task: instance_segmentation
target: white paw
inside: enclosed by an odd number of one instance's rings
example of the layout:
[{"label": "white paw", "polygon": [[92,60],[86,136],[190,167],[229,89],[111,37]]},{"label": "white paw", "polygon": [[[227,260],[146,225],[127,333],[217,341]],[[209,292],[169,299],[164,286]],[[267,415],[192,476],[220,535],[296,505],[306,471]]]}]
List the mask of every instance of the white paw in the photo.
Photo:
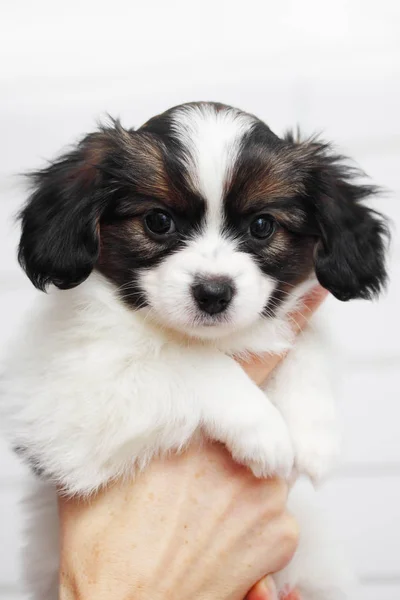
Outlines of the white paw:
[{"label": "white paw", "polygon": [[235,460],[249,467],[256,477],[260,478],[275,475],[288,479],[294,466],[294,453],[288,429],[280,414],[271,412],[268,417],[251,425],[244,425],[231,440],[228,446]]},{"label": "white paw", "polygon": [[293,443],[295,459],[295,465],[299,473],[309,476],[312,481],[316,483],[323,479],[331,471],[335,464],[339,454],[339,448],[340,446],[338,437],[331,431],[320,429],[318,431],[307,429],[301,432],[297,431],[293,438]]}]

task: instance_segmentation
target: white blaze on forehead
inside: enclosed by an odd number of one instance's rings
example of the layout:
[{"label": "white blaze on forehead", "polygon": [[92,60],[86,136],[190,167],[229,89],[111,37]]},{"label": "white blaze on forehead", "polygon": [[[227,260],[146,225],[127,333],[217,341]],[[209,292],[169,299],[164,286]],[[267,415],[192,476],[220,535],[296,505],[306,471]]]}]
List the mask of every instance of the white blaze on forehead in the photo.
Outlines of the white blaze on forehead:
[{"label": "white blaze on forehead", "polygon": [[243,137],[254,125],[255,119],[251,116],[229,107],[217,111],[214,105],[201,105],[185,106],[177,109],[173,117],[173,123],[174,131],[184,148],[186,165],[193,188],[199,192],[207,203],[208,224],[217,227],[221,223],[223,192],[232,172],[240,147],[240,143]]}]

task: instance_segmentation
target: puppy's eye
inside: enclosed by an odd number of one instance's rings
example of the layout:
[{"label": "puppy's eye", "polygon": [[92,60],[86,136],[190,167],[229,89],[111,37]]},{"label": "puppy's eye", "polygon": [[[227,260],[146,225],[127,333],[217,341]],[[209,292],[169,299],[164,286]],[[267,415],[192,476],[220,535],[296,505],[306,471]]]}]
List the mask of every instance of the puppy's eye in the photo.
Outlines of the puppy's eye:
[{"label": "puppy's eye", "polygon": [[264,240],[272,236],[275,231],[276,223],[273,218],[267,215],[261,215],[256,218],[250,225],[249,231],[252,236],[258,239]]},{"label": "puppy's eye", "polygon": [[164,236],[174,232],[175,230],[175,224],[171,216],[164,212],[159,210],[154,210],[145,215],[144,222],[146,230],[151,234],[158,236]]}]

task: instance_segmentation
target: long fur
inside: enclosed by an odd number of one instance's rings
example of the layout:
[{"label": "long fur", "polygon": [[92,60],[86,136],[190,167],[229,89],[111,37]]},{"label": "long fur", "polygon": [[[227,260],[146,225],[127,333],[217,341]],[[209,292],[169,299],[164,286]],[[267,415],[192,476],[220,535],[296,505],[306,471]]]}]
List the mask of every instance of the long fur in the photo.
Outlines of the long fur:
[{"label": "long fur", "polygon": [[[199,103],[175,108],[154,118],[137,131],[123,129],[118,123],[86,137],[74,150],[34,176],[34,190],[21,214],[22,226],[19,259],[31,280],[39,289],[52,288],[39,302],[9,353],[2,382],[2,420],[11,444],[42,479],[33,495],[26,556],[28,588],[35,600],[56,600],[57,551],[56,485],[67,494],[88,495],[115,478],[135,476],[155,456],[184,449],[194,436],[203,435],[224,443],[235,459],[251,468],[256,476],[290,476],[293,468],[317,481],[329,471],[338,450],[334,405],[317,330],[308,328],[263,390],[252,384],[232,356],[289,350],[293,340],[289,316],[318,279],[339,298],[370,297],[384,286],[385,221],[360,203],[374,189],[355,183],[342,161],[316,140],[297,143],[292,138],[280,139],[255,117],[219,104]],[[294,491],[291,501],[304,533],[293,564],[276,577],[279,586],[300,585],[304,600],[335,600],[344,596],[348,573],[332,555],[323,529],[309,522],[310,512]],[[228,285],[230,292],[222,303],[220,294]],[[193,286],[203,286],[201,302]]]}]

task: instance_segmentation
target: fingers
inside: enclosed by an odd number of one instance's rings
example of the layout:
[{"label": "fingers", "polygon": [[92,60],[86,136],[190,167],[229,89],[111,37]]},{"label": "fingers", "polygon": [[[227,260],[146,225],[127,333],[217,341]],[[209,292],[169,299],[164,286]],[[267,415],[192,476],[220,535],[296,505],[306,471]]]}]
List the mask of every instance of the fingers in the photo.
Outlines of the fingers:
[{"label": "fingers", "polygon": [[261,385],[282,359],[284,355],[274,354],[267,354],[261,355],[252,356],[245,360],[243,359],[238,361],[247,374],[257,385]]},{"label": "fingers", "polygon": [[268,576],[258,582],[249,592],[246,597],[246,600],[278,600],[278,595],[276,587],[273,580],[271,576]]},{"label": "fingers", "polygon": [[299,593],[295,590],[282,598],[282,600],[301,600],[301,597]]},{"label": "fingers", "polygon": [[300,594],[295,590],[292,591],[282,596],[278,595],[276,587],[272,577],[268,576],[258,582],[248,593],[245,600],[301,600]]},{"label": "fingers", "polygon": [[313,313],[318,309],[329,293],[327,290],[318,285],[309,292],[302,300],[302,306],[290,315],[291,322],[295,333],[298,333],[304,329]]},{"label": "fingers", "polygon": [[[295,311],[289,316],[293,330],[297,334],[301,332],[306,326],[311,316],[319,307],[327,296],[329,292],[320,286],[317,286],[302,299],[302,305],[299,309]],[[239,360],[239,363],[249,376],[257,385],[261,385],[280,362],[284,358],[284,354],[280,355],[274,355],[266,354],[261,356],[253,356],[246,360]]]}]

